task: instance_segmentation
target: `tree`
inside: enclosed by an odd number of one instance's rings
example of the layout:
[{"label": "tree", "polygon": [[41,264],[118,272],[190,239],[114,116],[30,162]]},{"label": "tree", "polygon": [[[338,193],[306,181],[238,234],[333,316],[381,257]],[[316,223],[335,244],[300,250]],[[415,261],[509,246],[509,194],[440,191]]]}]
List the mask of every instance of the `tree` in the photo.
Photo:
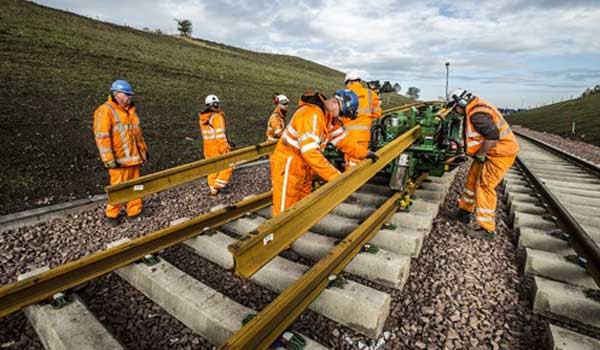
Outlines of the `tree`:
[{"label": "tree", "polygon": [[415,87],[409,87],[407,93],[408,97],[415,99],[415,100],[419,98],[420,89],[419,89]]},{"label": "tree", "polygon": [[178,28],[177,28],[180,33],[181,36],[190,36],[192,32],[192,22],[186,19],[174,19],[177,23]]}]

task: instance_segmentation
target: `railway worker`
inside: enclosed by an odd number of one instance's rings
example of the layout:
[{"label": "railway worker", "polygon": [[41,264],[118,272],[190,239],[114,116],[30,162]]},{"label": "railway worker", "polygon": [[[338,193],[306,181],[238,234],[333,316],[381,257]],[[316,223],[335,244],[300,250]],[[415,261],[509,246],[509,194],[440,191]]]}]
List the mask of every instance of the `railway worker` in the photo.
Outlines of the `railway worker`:
[{"label": "railway worker", "polygon": [[[206,109],[199,114],[199,120],[200,128],[203,140],[203,149],[204,157],[208,159],[214,157],[228,153],[232,149],[226,135],[226,128],[225,115],[220,106],[220,101],[216,95],[211,94],[205,97]],[[210,195],[215,196],[222,192],[225,192],[233,170],[232,168],[227,168],[208,175],[207,180]]]},{"label": "railway worker", "polygon": [[[140,177],[140,166],[148,160],[148,152],[146,144],[143,138],[139,120],[133,100],[134,93],[130,84],[123,80],[117,80],[112,83],[107,101],[94,111],[94,132],[96,144],[103,164],[108,170],[111,185],[134,179]],[[113,205],[107,204],[105,213],[107,223],[115,227],[118,223],[118,217],[123,204]],[[137,198],[126,203],[126,211],[129,218],[138,217],[142,212],[142,198]]]},{"label": "railway worker", "polygon": [[468,231],[469,236],[493,240],[495,229],[495,213],[497,198],[495,189],[514,162],[519,150],[519,146],[514,135],[505,119],[496,107],[462,89],[456,89],[447,96],[450,106],[454,107],[456,112],[465,116],[465,139],[466,153],[474,159],[467,177],[466,185],[459,200],[459,209],[450,216],[457,220],[469,224],[474,212],[476,225],[470,225]]},{"label": "railway worker", "polygon": [[349,90],[338,90],[333,98],[328,98],[317,92],[300,96],[299,107],[286,127],[270,159],[273,190],[273,217],[311,193],[313,175],[317,175],[325,181],[330,181],[340,176],[340,172],[325,158],[321,152],[328,142],[332,144],[342,151],[357,159],[369,158],[376,162],[376,154],[357,144],[355,140],[349,137],[341,125],[340,116],[351,118],[355,117],[358,106],[358,98],[355,93]]},{"label": "railway worker", "polygon": [[289,109],[289,100],[284,94],[274,93],[273,100],[275,104],[275,108],[268,119],[266,135],[267,137],[267,141],[276,141],[280,138],[284,128],[286,119],[285,118],[287,113]]},{"label": "railway worker", "polygon": [[[342,119],[344,128],[352,138],[353,138],[363,147],[368,148],[371,136],[371,129],[372,121],[380,117],[382,112],[380,99],[377,93],[369,88],[363,87],[361,78],[359,74],[355,72],[349,72],[345,77],[344,81],[347,89],[351,90],[358,96],[359,104],[357,111],[357,116],[353,119],[345,117]],[[355,165],[361,160],[346,154],[345,158],[346,168]]]}]

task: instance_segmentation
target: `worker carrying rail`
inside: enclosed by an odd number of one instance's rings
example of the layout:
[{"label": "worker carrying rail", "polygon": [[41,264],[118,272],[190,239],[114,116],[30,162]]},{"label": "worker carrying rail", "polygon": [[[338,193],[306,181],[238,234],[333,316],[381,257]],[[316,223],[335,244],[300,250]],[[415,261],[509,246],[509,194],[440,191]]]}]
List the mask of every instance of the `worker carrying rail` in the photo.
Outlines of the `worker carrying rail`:
[{"label": "worker carrying rail", "polygon": [[475,237],[493,240],[495,229],[495,213],[497,198],[495,189],[515,161],[519,148],[517,141],[507,122],[496,107],[462,89],[456,89],[448,95],[449,107],[454,107],[456,112],[465,116],[465,144],[466,154],[474,158],[468,174],[466,184],[459,200],[459,209],[450,215],[454,219],[470,225],[472,213],[475,214],[476,225],[468,227],[468,235]]},{"label": "worker carrying rail", "polygon": [[[148,160],[148,153],[146,144],[143,138],[139,120],[133,100],[134,93],[130,84],[123,80],[115,80],[110,87],[110,94],[107,101],[94,111],[94,132],[96,144],[102,161],[108,170],[111,185],[120,183],[140,177],[140,165]],[[115,227],[118,223],[118,217],[123,204],[107,204],[105,213],[107,223]],[[142,212],[142,198],[137,198],[126,203],[127,217],[132,218],[139,216]]]},{"label": "worker carrying rail", "polygon": [[328,99],[318,92],[302,95],[299,101],[299,108],[294,114],[284,131],[272,155],[270,160],[273,189],[273,217],[310,194],[313,175],[317,175],[325,181],[330,181],[341,175],[339,171],[321,153],[328,142],[332,144],[343,152],[357,159],[369,158],[376,162],[378,156],[366,148],[358,145],[354,139],[350,138],[341,125],[340,116],[351,118],[356,117],[356,111],[359,105],[357,95],[349,90],[338,90],[333,98]]},{"label": "worker carrying rail", "polygon": [[[354,72],[349,72],[345,77],[344,81],[346,88],[354,92],[358,97],[358,106],[356,118],[343,117],[342,120],[344,129],[348,132],[349,136],[357,141],[359,145],[368,148],[371,135],[371,126],[374,119],[381,117],[382,112],[380,99],[376,92],[362,85],[362,80],[358,73]],[[360,160],[345,153],[344,160],[347,167],[356,165]]]},{"label": "worker carrying rail", "polygon": [[284,94],[274,93],[273,100],[275,104],[275,108],[268,119],[266,135],[267,137],[267,141],[277,141],[281,137],[285,124],[286,119],[285,118],[287,113],[289,109],[289,100]]},{"label": "worker carrying rail", "polygon": [[[211,94],[205,97],[206,109],[199,114],[199,120],[200,128],[203,140],[203,153],[205,158],[211,158],[228,153],[231,149],[231,145],[226,136],[226,127],[225,114],[220,107],[220,101],[216,95]],[[215,173],[209,174],[207,178],[207,183],[209,187],[209,192],[211,196],[215,196],[221,193],[225,193],[233,170],[232,168],[226,168]]]}]

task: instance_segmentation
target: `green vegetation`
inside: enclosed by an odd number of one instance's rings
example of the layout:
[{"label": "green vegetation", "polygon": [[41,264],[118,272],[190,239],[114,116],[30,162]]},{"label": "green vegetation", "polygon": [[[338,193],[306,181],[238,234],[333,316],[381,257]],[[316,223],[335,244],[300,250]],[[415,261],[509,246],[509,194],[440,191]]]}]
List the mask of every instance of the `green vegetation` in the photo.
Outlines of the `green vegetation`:
[{"label": "green vegetation", "polygon": [[[521,125],[534,130],[547,132],[557,134],[563,137],[568,137],[573,138],[597,145],[600,145],[600,93],[550,105],[526,111],[513,114],[507,117],[508,121],[512,124]],[[573,121],[577,124],[574,136],[571,133]]]},{"label": "green vegetation", "polygon": [[[55,195],[58,188],[64,195],[57,200],[99,193],[107,182],[106,173],[99,161],[92,133],[92,117],[94,109],[106,100],[110,83],[116,79],[126,79],[133,85],[144,135],[150,149],[151,163],[142,172],[146,173],[199,159],[202,155],[197,115],[206,94],[213,93],[219,96],[227,116],[228,134],[238,147],[264,141],[265,124],[272,107],[272,93],[277,91],[285,94],[294,102],[302,92],[317,90],[330,94],[342,86],[343,73],[297,57],[257,53],[208,41],[160,35],[102,22],[23,1],[3,0],[0,15],[0,91],[0,136],[4,145],[0,158],[2,181],[0,185],[0,214],[28,208],[39,199]],[[397,105],[407,100],[394,94],[389,104]]]}]

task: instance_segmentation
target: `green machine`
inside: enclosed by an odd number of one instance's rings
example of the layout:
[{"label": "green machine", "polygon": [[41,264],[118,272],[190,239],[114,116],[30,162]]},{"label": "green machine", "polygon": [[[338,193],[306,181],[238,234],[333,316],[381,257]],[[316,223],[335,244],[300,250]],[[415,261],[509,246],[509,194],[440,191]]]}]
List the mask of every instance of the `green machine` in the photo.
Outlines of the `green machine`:
[{"label": "green machine", "polygon": [[[390,113],[377,120],[371,128],[371,140],[369,148],[374,151],[378,150],[396,138],[417,125],[421,127],[421,135],[420,139],[388,165],[383,171],[390,179],[390,187],[395,190],[403,191],[409,180],[417,178],[420,174],[428,172],[430,176],[442,176],[445,172],[453,169],[461,162],[465,160],[464,153],[464,146],[463,117],[454,113],[447,113],[441,104],[429,104],[418,108],[413,107],[407,111]],[[343,155],[331,145],[325,151],[325,156],[337,166],[343,166]]]}]

